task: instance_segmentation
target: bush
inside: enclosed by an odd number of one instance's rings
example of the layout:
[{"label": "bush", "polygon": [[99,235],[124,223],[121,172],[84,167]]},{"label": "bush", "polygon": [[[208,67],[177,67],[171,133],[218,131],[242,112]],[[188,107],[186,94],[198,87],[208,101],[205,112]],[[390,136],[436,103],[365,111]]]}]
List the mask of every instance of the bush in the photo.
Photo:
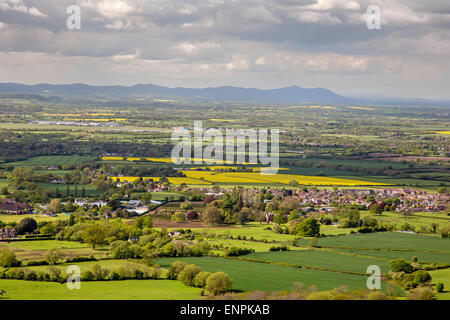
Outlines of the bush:
[{"label": "bush", "polygon": [[115,271],[113,272],[112,272],[110,276],[110,280],[116,281],[121,279],[120,275]]},{"label": "bush", "polygon": [[57,262],[65,256],[63,253],[53,249],[50,250],[49,250],[45,253],[45,257],[48,263],[48,264],[53,265],[57,264]]},{"label": "bush", "polygon": [[21,220],[19,225],[17,228],[18,235],[19,234],[31,233],[38,228],[37,222],[34,219],[30,218],[25,218]]},{"label": "bush", "polygon": [[431,289],[426,287],[421,287],[415,289],[409,293],[408,298],[410,300],[432,300],[434,299],[434,295]]},{"label": "bush", "polygon": [[110,272],[109,269],[105,268],[103,268],[99,265],[97,264],[92,267],[92,272],[96,280],[100,280],[98,281],[104,280],[107,278]]},{"label": "bush", "polygon": [[365,226],[358,228],[357,232],[360,233],[370,233],[374,231],[371,227]]},{"label": "bush", "polygon": [[276,232],[274,233],[282,234],[283,232],[283,230],[279,224],[275,223],[272,226],[272,231]]},{"label": "bush", "polygon": [[80,262],[93,261],[99,261],[94,256],[91,256],[87,257],[75,257],[71,258],[67,257],[64,261],[66,263]]},{"label": "bush", "polygon": [[312,217],[311,217],[304,220],[296,226],[296,231],[299,236],[312,237],[316,237],[320,235],[320,225],[316,219]]},{"label": "bush", "polygon": [[186,285],[190,286],[194,285],[194,280],[195,276],[201,272],[201,269],[197,266],[193,264],[188,264],[190,265],[185,266],[178,276],[178,279]]},{"label": "bush", "polygon": [[132,259],[141,257],[142,253],[142,249],[138,246],[126,241],[119,240],[119,241],[112,242],[110,246],[112,250],[112,254],[115,259]]},{"label": "bush", "polygon": [[422,285],[428,282],[432,279],[429,273],[425,271],[421,270],[414,272],[414,282],[418,284],[418,285]]},{"label": "bush", "polygon": [[232,287],[233,282],[232,280],[226,273],[222,272],[218,272],[211,274],[207,279],[205,289],[215,295],[221,294],[230,291]]},{"label": "bush", "polygon": [[207,278],[212,274],[209,272],[203,271],[205,272],[201,272],[196,275],[193,281],[193,284],[195,287],[204,288],[206,285]]},{"label": "bush", "polygon": [[450,225],[449,225],[445,227],[441,230],[441,234],[440,232],[442,238],[450,238]]},{"label": "bush", "polygon": [[91,281],[95,280],[95,276],[94,275],[91,271],[87,270],[88,271],[85,271],[82,277],[82,280],[85,281]]},{"label": "bush", "polygon": [[436,284],[436,288],[437,292],[441,293],[444,292],[444,284],[441,282],[440,282]]},{"label": "bush", "polygon": [[49,271],[50,276],[50,280],[53,281],[60,281],[61,279],[61,270],[58,268],[54,266],[51,266],[46,269]]},{"label": "bush", "polygon": [[406,261],[403,259],[395,259],[397,260],[392,260],[390,263],[390,267],[393,272],[400,272],[402,271],[408,274],[413,272],[414,270],[411,264]]},{"label": "bush", "polygon": [[288,251],[288,247],[285,245],[281,245],[283,246],[273,246],[269,248],[269,251],[273,251],[271,252],[278,251]]},{"label": "bush", "polygon": [[26,271],[25,274],[24,279],[28,281],[35,281],[37,280],[37,276],[36,272],[32,270],[33,271]]},{"label": "bush", "polygon": [[192,210],[187,212],[186,217],[187,219],[192,221],[198,219],[199,217],[199,215],[197,211],[194,211]]},{"label": "bush", "polygon": [[232,248],[226,249],[224,253],[226,257],[233,256],[238,256],[250,254],[255,252],[255,250],[254,249],[244,248],[230,247]]},{"label": "bush", "polygon": [[18,261],[15,254],[11,249],[7,248],[0,248],[0,266],[7,267],[13,267],[18,266],[20,265],[20,261]]},{"label": "bush", "polygon": [[376,291],[377,292],[373,292],[369,294],[368,293],[367,300],[386,300],[387,296],[384,293]]},{"label": "bush", "polygon": [[167,279],[172,280],[173,280],[177,279],[180,272],[184,269],[187,264],[187,263],[179,261],[174,261],[169,268],[167,275]]}]

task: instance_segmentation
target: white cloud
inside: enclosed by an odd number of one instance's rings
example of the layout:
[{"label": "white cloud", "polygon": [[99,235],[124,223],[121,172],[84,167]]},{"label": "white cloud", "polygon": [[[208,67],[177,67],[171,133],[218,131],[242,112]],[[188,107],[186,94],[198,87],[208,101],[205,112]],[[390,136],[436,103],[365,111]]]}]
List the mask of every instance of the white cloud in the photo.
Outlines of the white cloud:
[{"label": "white cloud", "polygon": [[203,50],[215,49],[219,49],[221,47],[220,44],[212,42],[195,43],[191,42],[181,42],[183,43],[176,44],[173,48],[180,50],[184,53],[189,54],[194,54],[199,52]]},{"label": "white cloud", "polygon": [[34,6],[29,7],[21,0],[1,0],[0,3],[0,10],[10,10],[24,13],[32,16],[41,17],[46,17],[46,15],[44,14]]},{"label": "white cloud", "polygon": [[361,9],[361,8],[360,4],[355,1],[347,0],[317,0],[317,3],[309,5],[303,6],[306,9],[311,10],[315,10],[326,11],[335,9],[344,10],[357,10]]},{"label": "white cloud", "polygon": [[264,65],[266,64],[265,59],[264,57],[260,57],[256,59],[255,64],[257,65],[261,65],[259,66]]},{"label": "white cloud", "polygon": [[291,17],[296,18],[299,22],[308,23],[332,24],[339,24],[343,22],[336,16],[331,16],[331,14],[326,12],[306,11],[298,11],[296,12],[292,12],[290,15]]},{"label": "white cloud", "polygon": [[237,70],[235,71],[239,71],[248,70],[250,65],[248,59],[238,54],[236,54],[232,56],[231,63],[230,61],[227,65],[226,63],[226,69],[232,71]]},{"label": "white cloud", "polygon": [[93,8],[103,16],[110,19],[119,19],[137,10],[131,5],[131,1],[121,0],[103,0],[99,1],[91,0],[81,0],[81,5],[80,3],[81,8]]}]

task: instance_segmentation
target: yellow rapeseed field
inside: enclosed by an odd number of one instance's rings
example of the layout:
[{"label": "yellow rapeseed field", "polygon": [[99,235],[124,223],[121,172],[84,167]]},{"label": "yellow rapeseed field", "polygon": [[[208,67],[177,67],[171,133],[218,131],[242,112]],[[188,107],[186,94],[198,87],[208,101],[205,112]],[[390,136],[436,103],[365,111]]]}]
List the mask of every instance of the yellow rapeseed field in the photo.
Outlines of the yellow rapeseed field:
[{"label": "yellow rapeseed field", "polygon": [[123,157],[111,156],[106,156],[102,157],[102,160],[106,161],[110,160],[111,161],[115,161],[113,160],[119,161],[124,159]]},{"label": "yellow rapeseed field", "polygon": [[[168,157],[163,157],[159,158],[146,158],[146,160],[153,162],[174,163],[172,162],[172,158]],[[200,162],[204,162],[208,160],[209,159],[197,158],[191,158],[191,163]],[[223,160],[218,162],[220,164],[235,164],[234,162],[230,161]],[[251,163],[245,162],[242,164],[245,165],[253,164],[255,163]],[[180,160],[183,160],[185,158],[180,158]]]}]

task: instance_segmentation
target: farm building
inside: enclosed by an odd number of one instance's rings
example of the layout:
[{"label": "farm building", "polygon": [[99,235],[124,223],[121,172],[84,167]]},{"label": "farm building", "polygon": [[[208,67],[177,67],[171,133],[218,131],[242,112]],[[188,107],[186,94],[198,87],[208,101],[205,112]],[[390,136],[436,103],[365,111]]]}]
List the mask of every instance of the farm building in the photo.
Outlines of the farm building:
[{"label": "farm building", "polygon": [[3,212],[7,214],[13,214],[17,215],[31,213],[33,212],[33,207],[27,204],[23,203],[19,203],[11,199],[2,199],[0,203],[0,211]]}]

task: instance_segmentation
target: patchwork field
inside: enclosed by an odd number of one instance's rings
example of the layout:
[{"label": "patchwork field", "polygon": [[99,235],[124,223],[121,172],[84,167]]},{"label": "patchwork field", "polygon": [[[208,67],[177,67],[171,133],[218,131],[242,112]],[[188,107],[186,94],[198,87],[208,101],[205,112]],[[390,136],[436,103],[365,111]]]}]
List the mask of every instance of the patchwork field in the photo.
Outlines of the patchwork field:
[{"label": "patchwork field", "polygon": [[[373,249],[393,249],[417,251],[424,250],[422,251],[438,252],[450,254],[450,240],[434,236],[396,232],[377,232],[379,233],[359,234],[320,238],[317,245],[323,247],[336,247],[357,248],[364,249],[368,248]],[[305,245],[309,244],[307,239],[297,241],[301,245]]]},{"label": "patchwork field", "polygon": [[273,292],[283,290],[291,290],[294,282],[300,282],[304,284],[308,287],[314,285],[320,290],[328,290],[336,288],[343,285],[347,286],[350,290],[364,289],[366,285],[366,277],[355,275],[324,271],[313,270],[261,263],[230,259],[206,257],[199,258],[163,258],[156,261],[162,267],[168,267],[172,262],[177,260],[195,264],[203,270],[211,272],[222,271],[228,273],[233,280],[233,290],[242,291],[260,290]]},{"label": "patchwork field", "polygon": [[[169,182],[178,185],[184,183],[190,185],[224,184],[255,185],[271,185],[275,184],[280,185],[289,185],[291,181],[296,181],[300,184],[305,185],[322,185],[355,186],[375,186],[386,185],[385,183],[359,180],[327,177],[306,176],[289,174],[284,174],[264,175],[258,172],[223,172],[201,171],[184,171],[185,177],[168,177]],[[113,180],[125,181],[132,182],[140,178],[138,177],[112,177]],[[159,177],[143,177],[143,179],[151,179],[155,181],[159,181]]]}]

